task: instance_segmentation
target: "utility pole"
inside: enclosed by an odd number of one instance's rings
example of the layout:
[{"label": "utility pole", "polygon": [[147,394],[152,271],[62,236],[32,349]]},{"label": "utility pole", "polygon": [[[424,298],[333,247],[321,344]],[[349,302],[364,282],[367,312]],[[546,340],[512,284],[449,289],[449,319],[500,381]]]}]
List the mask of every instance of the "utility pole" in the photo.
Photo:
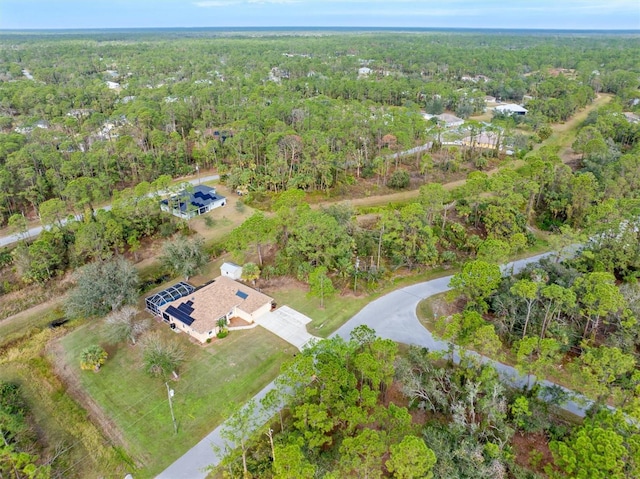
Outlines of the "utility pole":
[{"label": "utility pole", "polygon": [[359,258],[360,257],[356,256],[355,266],[354,277],[354,293],[358,292],[357,291],[357,278],[359,270],[359,262],[360,264]]},{"label": "utility pole", "polygon": [[376,269],[379,270],[380,266],[381,247],[382,245],[382,237],[384,233],[384,225],[383,223],[379,237],[378,248],[377,262]]},{"label": "utility pole", "polygon": [[177,424],[174,413],[172,403],[172,398],[174,394],[174,390],[170,389],[167,381],[165,384],[167,388],[168,397],[170,409],[172,419],[174,428],[174,434],[177,434]]}]

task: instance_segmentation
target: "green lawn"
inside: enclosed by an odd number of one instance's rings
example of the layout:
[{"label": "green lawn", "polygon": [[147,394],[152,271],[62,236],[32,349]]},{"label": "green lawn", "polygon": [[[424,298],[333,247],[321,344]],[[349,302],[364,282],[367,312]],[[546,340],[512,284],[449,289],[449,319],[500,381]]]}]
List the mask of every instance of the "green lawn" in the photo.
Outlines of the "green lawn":
[{"label": "green lawn", "polygon": [[54,373],[51,362],[43,353],[46,346],[52,338],[65,334],[63,329],[44,329],[20,340],[11,347],[5,349],[0,357],[0,380],[19,384],[21,393],[27,403],[30,414],[30,423],[38,437],[41,457],[45,461],[64,451],[55,461],[53,465],[58,477],[74,478],[97,477],[122,477],[130,468],[128,459],[123,451],[112,445],[99,428],[87,419],[88,414],[69,394],[69,386],[62,383]]},{"label": "green lawn", "polygon": [[[325,299],[323,308],[320,307],[320,298],[307,296],[308,289],[302,284],[285,288],[265,289],[264,292],[272,296],[279,306],[287,305],[311,318],[312,322],[307,327],[308,332],[319,337],[327,337],[341,326],[365,306],[377,298],[395,289],[455,273],[455,270],[445,270],[437,268],[420,272],[414,272],[410,275],[396,277],[382,284],[379,289],[373,292],[366,292],[355,295],[349,290],[343,294],[338,294],[331,298]],[[358,287],[362,289],[364,285],[359,283]]]},{"label": "green lawn", "polygon": [[[295,352],[294,348],[261,328],[231,333],[227,338],[204,347],[192,344],[184,334],[175,334],[163,325],[153,324],[167,338],[181,343],[186,352],[186,359],[180,370],[180,380],[168,382],[175,393],[173,404],[178,425],[178,434],[174,435],[165,385],[161,380],[147,377],[141,369],[141,348],[122,344],[116,348],[101,341],[99,323],[95,322],[81,327],[61,339],[64,350],[64,360],[71,371],[76,374],[84,391],[100,406],[106,416],[117,426],[126,444],[125,449],[141,469],[134,474],[136,478],[151,477],[160,472],[199,441],[227,416],[229,403],[242,404],[260,390],[277,375],[281,364]],[[82,349],[91,343],[100,343],[109,353],[109,358],[99,373],[80,371],[78,357]]]},{"label": "green lawn", "polygon": [[324,308],[320,308],[320,298],[307,298],[307,290],[299,287],[290,287],[266,293],[273,296],[279,306],[287,305],[311,318],[312,322],[306,326],[309,333],[321,337],[326,337],[337,329],[373,299],[370,295],[356,296],[352,294],[347,296],[337,295],[324,301]]}]

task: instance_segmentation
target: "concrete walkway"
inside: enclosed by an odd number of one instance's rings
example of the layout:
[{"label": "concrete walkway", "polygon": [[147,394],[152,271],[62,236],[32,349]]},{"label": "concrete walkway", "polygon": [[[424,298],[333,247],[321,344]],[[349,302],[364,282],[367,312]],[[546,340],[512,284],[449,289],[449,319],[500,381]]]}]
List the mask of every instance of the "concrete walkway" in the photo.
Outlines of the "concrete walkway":
[{"label": "concrete walkway", "polygon": [[[419,322],[416,313],[417,303],[426,298],[449,290],[449,282],[452,276],[448,276],[399,289],[377,299],[366,306],[333,334],[348,339],[352,330],[359,325],[366,325],[374,329],[378,336],[411,345],[426,347],[433,351],[448,350],[448,343],[434,338],[430,332]],[[217,465],[221,459],[218,454],[214,453],[213,446],[224,448],[224,442],[220,436],[220,431],[224,427],[224,423],[214,430],[157,477],[161,479],[204,479],[207,475],[205,468],[212,465]],[[520,375],[513,367],[485,358],[484,360],[492,363],[507,382],[517,386],[523,386],[528,380],[527,376]],[[564,405],[562,409],[582,417],[592,402],[572,391],[562,388],[577,399]],[[537,261],[550,254],[543,254],[511,263],[502,268],[505,274],[516,273],[529,263]],[[263,424],[278,411],[267,411],[257,408],[257,422]],[[253,398],[258,402],[274,387],[273,381]],[[552,382],[542,381],[542,385],[553,386]]]},{"label": "concrete walkway", "polygon": [[276,310],[265,314],[254,321],[256,323],[286,341],[298,348],[300,351],[312,341],[322,339],[308,333],[305,326],[312,321],[309,317],[287,306],[283,306]]}]

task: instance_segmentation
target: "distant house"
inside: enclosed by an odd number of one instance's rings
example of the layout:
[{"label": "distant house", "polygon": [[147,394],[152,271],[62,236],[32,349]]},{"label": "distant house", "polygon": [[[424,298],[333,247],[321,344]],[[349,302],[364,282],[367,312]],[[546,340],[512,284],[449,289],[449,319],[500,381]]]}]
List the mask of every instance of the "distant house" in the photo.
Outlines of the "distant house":
[{"label": "distant house", "polygon": [[480,134],[475,136],[468,136],[462,140],[462,145],[468,147],[484,149],[495,149],[499,147],[500,141],[500,137],[498,134],[491,132],[484,132]]},{"label": "distant house", "polygon": [[372,69],[368,67],[362,67],[358,69],[358,75],[361,76],[367,76],[371,74],[372,73]]},{"label": "distant house", "polygon": [[106,81],[106,84],[109,89],[115,90],[120,88],[120,84],[117,82],[110,81]]},{"label": "distant house", "polygon": [[235,280],[241,279],[243,270],[243,267],[231,262],[226,262],[221,265],[220,269],[221,271],[221,275]]},{"label": "distant house", "polygon": [[235,316],[249,323],[253,323],[256,319],[271,310],[272,298],[232,279],[221,276],[211,283],[181,298],[166,304],[160,307],[160,314],[163,320],[169,324],[172,329],[186,333],[203,343],[216,335],[219,331],[219,323],[222,319],[225,324]]},{"label": "distant house", "polygon": [[439,115],[433,115],[424,113],[423,118],[428,121],[434,118],[437,119],[438,123],[446,128],[454,128],[460,126],[464,124],[464,120],[454,115],[447,113],[443,113]]},{"label": "distant house", "polygon": [[464,120],[452,114],[447,113],[443,113],[435,116],[439,122],[445,126],[445,128],[453,128],[464,124]]},{"label": "distant house", "polygon": [[632,112],[624,112],[623,114],[629,123],[639,123],[640,121],[640,116]]},{"label": "distant house", "polygon": [[192,188],[184,189],[178,193],[171,196],[171,197],[161,201],[161,210],[168,212],[180,218],[189,219],[208,212],[216,208],[226,205],[226,199],[224,196],[217,194],[215,188],[203,185],[197,185]]},{"label": "distant house", "polygon": [[506,104],[500,105],[495,107],[495,111],[498,113],[511,116],[511,115],[515,115],[524,116],[528,111],[528,110],[519,105],[515,104]]}]

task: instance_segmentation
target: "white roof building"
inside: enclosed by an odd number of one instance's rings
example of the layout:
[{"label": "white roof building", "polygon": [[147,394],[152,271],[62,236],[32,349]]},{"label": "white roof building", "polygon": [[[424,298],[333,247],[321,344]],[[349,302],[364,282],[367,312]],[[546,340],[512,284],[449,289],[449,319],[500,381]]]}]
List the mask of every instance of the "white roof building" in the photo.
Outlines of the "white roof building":
[{"label": "white roof building", "polygon": [[243,270],[242,266],[236,264],[231,262],[224,262],[220,268],[221,272],[221,276],[228,277],[232,279],[237,280],[241,279]]},{"label": "white roof building", "polygon": [[502,114],[509,115],[525,115],[528,111],[528,110],[519,105],[515,104],[506,104],[500,105],[495,107],[495,111]]}]

